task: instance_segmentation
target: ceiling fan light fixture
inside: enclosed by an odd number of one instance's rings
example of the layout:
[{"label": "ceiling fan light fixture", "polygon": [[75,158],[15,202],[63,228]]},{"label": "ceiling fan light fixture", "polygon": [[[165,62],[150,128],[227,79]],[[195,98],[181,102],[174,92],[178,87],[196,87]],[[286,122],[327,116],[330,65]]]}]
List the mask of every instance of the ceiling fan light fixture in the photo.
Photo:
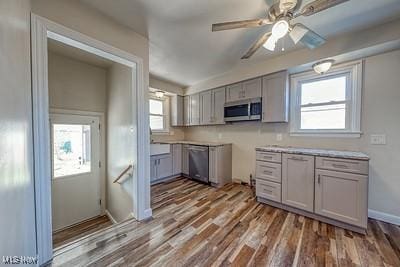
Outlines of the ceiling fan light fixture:
[{"label": "ceiling fan light fixture", "polygon": [[287,20],[285,19],[280,19],[282,20],[278,20],[273,26],[272,31],[272,36],[277,40],[283,37],[288,33],[289,29],[289,24]]},{"label": "ceiling fan light fixture", "polygon": [[330,60],[326,60],[319,62],[316,63],[312,66],[315,72],[319,74],[323,74],[327,72],[332,66],[335,61],[331,59]]},{"label": "ceiling fan light fixture", "polygon": [[263,45],[264,48],[271,51],[274,51],[276,46],[276,42],[275,38],[271,35]]}]

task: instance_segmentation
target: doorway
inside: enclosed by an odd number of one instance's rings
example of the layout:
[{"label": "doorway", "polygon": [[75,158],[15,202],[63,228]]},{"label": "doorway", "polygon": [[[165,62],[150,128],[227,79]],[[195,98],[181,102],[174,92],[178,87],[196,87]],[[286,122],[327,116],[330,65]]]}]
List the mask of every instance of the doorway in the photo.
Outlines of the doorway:
[{"label": "doorway", "polygon": [[[127,102],[113,104],[115,108],[128,107],[127,112],[116,114],[117,119],[124,115],[123,126],[114,128],[122,131],[121,140],[129,139],[129,146],[123,146],[125,155],[129,155],[129,163],[134,167],[128,184],[115,184],[113,188],[122,188],[123,186],[131,192],[130,204],[131,214],[138,220],[149,218],[152,214],[150,206],[149,151],[149,133],[147,88],[144,84],[143,67],[142,59],[63,26],[32,14],[32,84],[33,114],[35,182],[35,194],[37,241],[39,264],[44,264],[52,259],[53,255],[52,244],[52,221],[56,229],[73,224],[77,221],[96,215],[99,211],[99,190],[96,184],[96,166],[98,154],[95,142],[98,138],[94,134],[98,122],[93,118],[74,116],[57,116],[50,122],[48,71],[48,40],[54,40],[116,63],[127,69],[128,79],[127,85],[129,89],[127,94],[122,99]],[[66,214],[71,214],[78,211],[67,219],[61,213],[57,214],[60,202],[75,206],[73,212],[67,208]],[[90,187],[88,196],[83,196],[79,189]],[[61,188],[67,188],[66,192],[74,191],[73,198],[67,193],[60,193]],[[51,207],[52,198],[54,200],[53,209]],[[119,171],[124,169],[121,164]]]}]

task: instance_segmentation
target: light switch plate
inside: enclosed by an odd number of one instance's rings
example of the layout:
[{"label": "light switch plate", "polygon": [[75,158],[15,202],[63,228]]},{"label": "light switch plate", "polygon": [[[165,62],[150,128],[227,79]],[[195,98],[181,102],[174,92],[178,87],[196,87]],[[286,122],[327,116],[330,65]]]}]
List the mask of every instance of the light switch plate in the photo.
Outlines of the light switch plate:
[{"label": "light switch plate", "polygon": [[218,135],[218,139],[222,139],[222,133],[219,133]]},{"label": "light switch plate", "polygon": [[282,141],[283,137],[284,136],[280,133],[276,135],[276,140],[278,141]]},{"label": "light switch plate", "polygon": [[373,145],[386,145],[386,135],[384,134],[374,134],[370,136],[370,143]]}]

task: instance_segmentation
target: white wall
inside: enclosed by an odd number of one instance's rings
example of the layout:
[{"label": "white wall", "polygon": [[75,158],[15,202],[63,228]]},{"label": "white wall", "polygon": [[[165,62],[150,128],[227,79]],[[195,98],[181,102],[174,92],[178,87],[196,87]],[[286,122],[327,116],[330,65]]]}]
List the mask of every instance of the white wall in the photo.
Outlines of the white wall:
[{"label": "white wall", "polygon": [[135,151],[134,145],[135,143],[133,135],[130,128],[133,127],[132,108],[131,79],[131,68],[116,63],[108,70],[107,111],[107,179],[106,183],[107,209],[116,221],[120,222],[128,218],[133,210],[132,189],[132,178],[123,178],[121,185],[113,183],[114,179],[129,165],[133,163],[134,159],[133,155]]},{"label": "white wall", "polygon": [[[190,127],[185,132],[185,140],[218,141],[233,142],[233,177],[247,182],[250,174],[254,175],[255,161],[255,147],[269,144],[273,144],[319,148],[326,148],[352,150],[364,152],[371,156],[370,167],[369,200],[369,208],[377,211],[400,216],[400,181],[399,177],[400,171],[400,140],[399,136],[400,130],[400,92],[399,88],[400,80],[399,70],[400,66],[400,50],[371,57],[365,59],[362,117],[362,137],[358,139],[348,138],[322,138],[300,137],[289,137],[289,125],[284,123],[276,124],[270,124],[255,122],[249,122],[220,126],[198,127]],[[369,145],[370,134],[383,133],[387,135],[387,145],[383,146]],[[276,133],[283,133],[283,142],[276,142]]]},{"label": "white wall", "polygon": [[1,216],[0,223],[0,265],[4,265],[2,256],[36,256],[36,243],[35,220],[33,164],[31,93],[30,52],[30,0],[0,0],[0,49],[1,53],[0,68],[0,189],[0,212]]},{"label": "white wall", "polygon": [[[179,85],[162,80],[151,75],[150,74],[150,79],[149,86],[154,89],[158,89],[172,94],[183,95],[183,88]],[[156,142],[170,141],[177,140],[184,140],[184,128],[182,127],[174,127],[170,126],[170,130],[169,134],[154,134],[150,137]]]},{"label": "white wall", "polygon": [[106,84],[107,70],[105,69],[58,54],[49,51],[48,58],[49,96],[49,104],[51,108],[55,108],[75,110],[101,112],[106,113]]}]

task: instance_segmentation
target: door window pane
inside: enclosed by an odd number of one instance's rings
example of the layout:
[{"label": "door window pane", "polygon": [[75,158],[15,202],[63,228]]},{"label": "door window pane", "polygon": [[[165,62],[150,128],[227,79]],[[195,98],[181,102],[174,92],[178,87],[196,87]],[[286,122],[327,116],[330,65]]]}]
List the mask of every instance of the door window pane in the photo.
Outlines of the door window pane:
[{"label": "door window pane", "polygon": [[346,129],[346,104],[339,104],[337,105],[330,105],[307,107],[301,107],[301,129],[309,130],[314,129]]},{"label": "door window pane", "polygon": [[73,175],[90,172],[91,170],[91,154],[90,125],[53,124],[53,177],[55,178],[64,176]]},{"label": "door window pane", "polygon": [[342,101],[346,100],[346,84],[347,76],[339,76],[341,77],[330,78],[322,80],[302,83],[301,88],[301,105],[314,104],[319,103],[323,103],[333,101]]}]

